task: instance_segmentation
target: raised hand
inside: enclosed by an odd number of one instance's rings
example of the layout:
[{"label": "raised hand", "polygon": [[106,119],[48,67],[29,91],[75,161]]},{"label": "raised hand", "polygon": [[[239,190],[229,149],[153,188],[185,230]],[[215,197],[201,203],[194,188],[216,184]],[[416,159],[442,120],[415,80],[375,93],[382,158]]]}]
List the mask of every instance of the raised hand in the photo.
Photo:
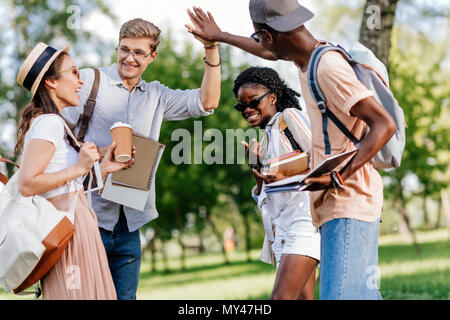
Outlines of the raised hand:
[{"label": "raised hand", "polygon": [[185,26],[191,34],[205,45],[211,45],[220,40],[220,35],[223,33],[216,23],[213,17],[210,12],[205,13],[201,8],[193,6],[194,13],[189,9],[186,10],[194,26],[186,24]]}]

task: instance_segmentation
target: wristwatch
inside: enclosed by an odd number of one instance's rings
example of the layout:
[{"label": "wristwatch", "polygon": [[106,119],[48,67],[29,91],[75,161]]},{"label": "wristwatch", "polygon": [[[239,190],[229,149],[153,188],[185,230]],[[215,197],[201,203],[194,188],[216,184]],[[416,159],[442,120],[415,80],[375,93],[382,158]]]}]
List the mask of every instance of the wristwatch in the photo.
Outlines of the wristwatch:
[{"label": "wristwatch", "polygon": [[335,188],[339,189],[343,188],[344,182],[339,172],[333,171],[330,173],[331,183],[332,187]]}]

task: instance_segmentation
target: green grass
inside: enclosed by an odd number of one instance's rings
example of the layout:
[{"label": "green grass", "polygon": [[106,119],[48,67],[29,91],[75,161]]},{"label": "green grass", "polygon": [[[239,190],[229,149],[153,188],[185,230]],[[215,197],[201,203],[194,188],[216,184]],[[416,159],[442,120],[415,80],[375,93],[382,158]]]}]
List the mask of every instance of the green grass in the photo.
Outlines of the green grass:
[{"label": "green grass", "polygon": [[[182,273],[179,259],[173,257],[169,261],[169,273],[164,273],[162,261],[158,261],[155,272],[150,272],[150,263],[146,257],[142,263],[140,281],[137,295],[138,299],[182,299],[207,299],[268,299],[275,279],[275,267],[258,261],[259,250],[255,250],[250,253],[254,261],[248,263],[244,252],[233,252],[230,256],[230,265],[224,265],[221,254],[213,253],[186,257],[186,271]],[[379,257],[381,293],[384,299],[450,299],[450,246],[447,241],[448,232],[443,230],[416,233],[421,247],[421,253],[417,254],[408,239],[400,235],[389,235],[380,237]],[[0,291],[0,299],[23,299],[25,298]],[[318,288],[316,288],[316,297],[318,297]]]}]

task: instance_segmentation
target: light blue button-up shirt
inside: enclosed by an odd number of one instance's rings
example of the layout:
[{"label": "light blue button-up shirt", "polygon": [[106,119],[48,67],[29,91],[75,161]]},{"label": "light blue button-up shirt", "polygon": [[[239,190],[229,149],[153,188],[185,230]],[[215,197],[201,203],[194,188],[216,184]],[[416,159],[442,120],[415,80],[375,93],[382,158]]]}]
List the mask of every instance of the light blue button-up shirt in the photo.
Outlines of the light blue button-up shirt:
[{"label": "light blue button-up shirt", "polygon": [[[200,99],[200,89],[186,90],[173,90],[163,85],[157,81],[149,82],[142,80],[130,91],[123,83],[119,75],[116,63],[108,67],[100,68],[100,84],[95,107],[85,138],[86,142],[92,142],[100,147],[109,146],[112,142],[109,130],[112,124],[119,121],[130,123],[135,131],[158,142],[162,120],[181,120],[193,117],[206,116],[212,114],[214,109],[205,112]],[[128,228],[131,233],[150,221],[158,217],[155,201],[155,186],[153,180],[150,193],[143,212],[125,206],[124,210],[127,220]],[[99,226],[104,229],[111,231],[118,222],[120,205],[102,198],[95,192],[92,196],[92,206],[97,215]],[[79,106],[65,108],[61,114],[70,122],[75,124],[84,110],[84,106],[92,88],[94,77],[93,69],[84,69],[80,71],[80,75],[84,82],[80,95]],[[78,125],[76,131],[80,130]]]}]

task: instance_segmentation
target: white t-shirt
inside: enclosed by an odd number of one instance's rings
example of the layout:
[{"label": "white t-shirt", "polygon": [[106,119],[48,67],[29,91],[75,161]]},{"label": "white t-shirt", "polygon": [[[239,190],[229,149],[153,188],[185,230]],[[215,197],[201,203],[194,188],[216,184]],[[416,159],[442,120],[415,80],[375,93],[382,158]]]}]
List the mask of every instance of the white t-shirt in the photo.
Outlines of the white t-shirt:
[{"label": "white t-shirt", "polygon": [[[78,162],[78,154],[74,148],[69,143],[63,122],[64,120],[59,116],[55,114],[45,114],[37,117],[33,120],[30,128],[27,132],[24,139],[24,150],[31,139],[42,139],[50,142],[56,147],[55,152],[49,163],[43,173],[52,173],[60,171],[74,165]],[[41,194],[40,195],[48,199],[63,194],[83,189],[82,176],[72,181],[66,183],[65,185]]]}]

